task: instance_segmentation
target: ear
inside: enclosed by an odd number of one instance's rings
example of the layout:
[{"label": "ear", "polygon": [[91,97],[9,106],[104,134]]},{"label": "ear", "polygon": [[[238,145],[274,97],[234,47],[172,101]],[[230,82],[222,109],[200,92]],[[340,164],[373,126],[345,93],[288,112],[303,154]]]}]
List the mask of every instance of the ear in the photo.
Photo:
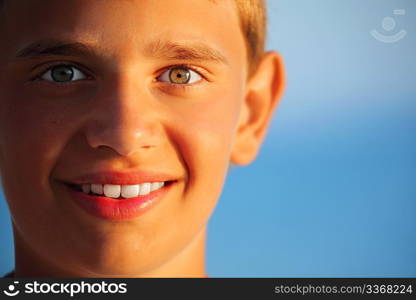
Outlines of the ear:
[{"label": "ear", "polygon": [[231,153],[231,162],[237,165],[246,165],[252,162],[256,157],[265,136],[274,111],[282,95],[285,84],[285,80],[283,60],[279,54],[274,51],[270,51],[265,53],[258,65],[257,69],[248,81],[246,89],[245,98],[242,107],[236,134]]}]

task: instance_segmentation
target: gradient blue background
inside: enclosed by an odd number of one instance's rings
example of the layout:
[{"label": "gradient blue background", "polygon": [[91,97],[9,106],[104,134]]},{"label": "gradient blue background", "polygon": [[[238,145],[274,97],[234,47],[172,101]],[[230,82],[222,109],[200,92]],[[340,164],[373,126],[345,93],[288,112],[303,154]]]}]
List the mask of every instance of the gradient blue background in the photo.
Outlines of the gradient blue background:
[{"label": "gradient blue background", "polygon": [[[392,277],[406,276],[416,277],[416,117],[416,0],[355,0],[343,1],[321,0],[269,0],[269,24],[268,49],[275,49],[284,56],[288,82],[285,94],[281,101],[258,159],[251,166],[234,168],[228,176],[221,199],[210,221],[207,248],[207,272],[214,277]],[[3,197],[0,201],[0,274],[14,267],[14,260],[10,219]],[[369,33],[373,28],[386,35],[394,34],[404,28],[408,35],[397,43],[387,44],[374,39]],[[381,21],[387,15],[395,18],[397,27],[389,33],[382,28]],[[393,9],[406,9],[406,16],[393,16]]]}]

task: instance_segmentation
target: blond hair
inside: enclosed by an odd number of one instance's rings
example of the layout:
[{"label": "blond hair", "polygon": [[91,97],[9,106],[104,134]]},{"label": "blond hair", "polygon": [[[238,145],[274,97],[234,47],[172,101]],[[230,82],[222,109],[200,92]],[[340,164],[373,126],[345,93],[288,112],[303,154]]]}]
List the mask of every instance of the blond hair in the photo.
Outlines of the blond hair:
[{"label": "blond hair", "polygon": [[[246,42],[248,70],[248,77],[251,77],[257,69],[259,63],[265,52],[267,29],[267,9],[266,0],[232,0],[235,4],[240,21],[240,27]],[[213,3],[217,3],[221,0],[208,0]]]},{"label": "blond hair", "polygon": [[238,12],[240,20],[240,26],[246,41],[248,64],[248,77],[251,77],[256,70],[259,63],[265,52],[267,33],[267,6],[265,0],[232,0],[235,2]]}]

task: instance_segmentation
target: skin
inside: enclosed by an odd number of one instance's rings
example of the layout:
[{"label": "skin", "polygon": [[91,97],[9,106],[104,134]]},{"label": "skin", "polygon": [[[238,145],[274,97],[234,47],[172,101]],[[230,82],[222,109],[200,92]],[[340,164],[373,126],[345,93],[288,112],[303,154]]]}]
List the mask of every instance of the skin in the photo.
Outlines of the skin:
[{"label": "skin", "polygon": [[[11,211],[15,241],[16,277],[205,277],[205,246],[207,223],[219,199],[230,162],[239,165],[249,164],[256,156],[284,86],[283,65],[280,56],[272,50],[265,54],[255,74],[247,81],[247,61],[244,37],[240,30],[238,16],[232,1],[220,1],[216,4],[208,1],[172,0],[43,1],[41,6],[37,0],[7,0],[1,18],[0,79],[0,168],[4,193]],[[133,220],[111,221],[89,215],[73,203],[60,180],[70,181],[81,174],[108,169],[125,171],[138,170],[168,173],[178,180],[157,206]],[[145,45],[156,39],[187,43],[203,42],[220,51],[229,64],[150,56],[145,53]],[[58,55],[17,60],[16,53],[30,43],[47,38],[86,43],[97,51],[92,55]],[[176,64],[188,64],[204,76],[185,89],[168,81],[154,80]],[[31,80],[63,62],[70,64],[89,77],[65,84],[44,80]]]}]

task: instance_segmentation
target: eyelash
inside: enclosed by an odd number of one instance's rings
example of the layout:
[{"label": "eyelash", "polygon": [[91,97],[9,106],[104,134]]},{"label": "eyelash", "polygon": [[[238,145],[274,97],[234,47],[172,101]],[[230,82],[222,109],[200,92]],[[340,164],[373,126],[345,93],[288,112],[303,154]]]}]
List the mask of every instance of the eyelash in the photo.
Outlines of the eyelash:
[{"label": "eyelash", "polygon": [[[168,88],[174,88],[187,89],[192,88],[199,84],[203,80],[207,81],[206,75],[206,71],[200,69],[200,68],[186,64],[175,64],[177,65],[172,65],[163,69],[163,71],[156,77],[154,81],[158,83],[168,84]],[[165,72],[175,68],[179,68],[188,69],[192,71],[197,73],[201,78],[197,83],[185,84],[180,84],[168,82],[158,81],[157,79]],[[60,85],[70,85],[75,83],[78,81],[88,80],[93,77],[89,75],[89,71],[85,71],[84,68],[75,63],[61,62],[58,63],[50,64],[46,67],[37,75],[31,80],[36,81],[47,81],[41,78],[47,72],[56,67],[64,66],[71,67],[78,69],[88,78],[85,79],[59,83],[53,82],[52,83]]]},{"label": "eyelash", "polygon": [[[68,82],[58,83],[55,82],[55,84],[62,85],[69,85],[73,84],[78,81],[80,81],[87,80],[92,78],[93,77],[88,74],[91,72],[85,70],[84,68],[79,66],[78,64],[70,62],[56,62],[54,63],[46,64],[42,71],[37,74],[33,79],[32,77],[32,81],[47,81],[41,78],[46,72],[47,72],[53,69],[54,68],[64,66],[68,67],[72,67],[80,70],[87,78],[87,79],[72,81]],[[36,65],[33,69],[34,69],[40,65]]]},{"label": "eyelash", "polygon": [[162,72],[158,75],[156,79],[158,78],[165,72],[172,69],[179,68],[187,69],[192,70],[192,71],[197,73],[201,78],[201,80],[196,83],[186,84],[180,84],[167,82],[157,81],[156,82],[164,84],[168,84],[169,88],[172,87],[176,88],[185,89],[193,88],[199,84],[200,84],[200,81],[204,80],[206,81],[207,79],[205,75],[206,75],[206,71],[200,69],[200,68],[193,66],[185,64],[176,64],[163,69],[163,72]]}]

